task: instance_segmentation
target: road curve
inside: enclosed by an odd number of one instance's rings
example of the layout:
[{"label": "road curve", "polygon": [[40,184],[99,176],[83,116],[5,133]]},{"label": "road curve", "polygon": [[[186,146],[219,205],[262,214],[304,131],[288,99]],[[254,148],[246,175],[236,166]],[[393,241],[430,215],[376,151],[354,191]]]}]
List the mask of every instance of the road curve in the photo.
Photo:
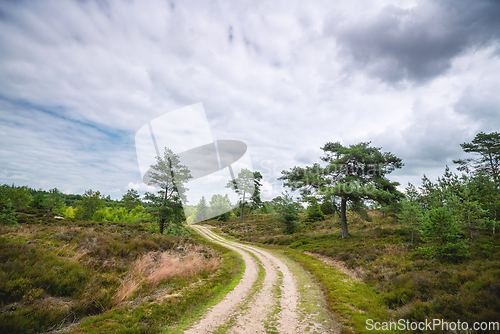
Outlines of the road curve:
[{"label": "road curve", "polygon": [[287,333],[338,333],[338,328],[327,313],[322,294],[309,275],[299,266],[281,254],[254,246],[226,239],[215,233],[209,227],[197,225],[190,225],[197,233],[211,241],[238,252],[242,257],[245,264],[245,270],[241,279],[234,289],[230,292],[217,304],[208,310],[206,314],[185,333],[191,334],[218,333],[266,333],[270,332]]}]

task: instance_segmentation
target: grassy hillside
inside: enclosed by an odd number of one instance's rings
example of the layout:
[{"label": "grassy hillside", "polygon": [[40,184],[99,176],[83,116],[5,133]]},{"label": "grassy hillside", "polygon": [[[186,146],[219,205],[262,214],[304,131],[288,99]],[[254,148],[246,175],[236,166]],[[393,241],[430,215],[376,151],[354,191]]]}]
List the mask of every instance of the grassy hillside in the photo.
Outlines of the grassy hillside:
[{"label": "grassy hillside", "polygon": [[[289,253],[315,274],[323,284],[331,309],[345,315],[348,326],[357,332],[364,327],[364,318],[358,316],[359,312],[343,311],[341,307],[344,303],[339,296],[332,274],[327,267],[310,265],[314,261],[304,256],[305,251],[323,255],[345,269],[354,277],[359,277],[363,285],[353,290],[350,299],[356,298],[373,300],[373,305],[364,305],[358,301],[361,312],[374,312],[374,305],[383,305],[394,321],[402,318],[417,321],[428,319],[445,319],[451,321],[467,321],[471,324],[476,321],[500,321],[500,234],[477,231],[470,248],[471,258],[465,262],[458,264],[443,263],[427,258],[418,248],[420,240],[414,246],[410,244],[410,232],[404,227],[395,223],[393,218],[384,218],[379,211],[369,211],[361,215],[349,211],[349,220],[350,238],[340,239],[340,225],[338,217],[331,217],[324,221],[311,223],[305,222],[296,234],[288,235],[283,233],[284,227],[273,219],[273,214],[248,215],[240,225],[238,218],[232,218],[227,222],[210,221],[206,223],[215,226],[222,232],[247,241],[258,242],[269,245],[285,245]],[[354,323],[346,318],[358,318]],[[384,322],[390,319],[376,319]]]},{"label": "grassy hillside", "polygon": [[25,208],[18,218],[19,226],[0,226],[0,333],[30,333],[45,332],[73,324],[72,333],[98,333],[109,332],[132,333],[149,333],[173,330],[183,318],[193,316],[202,305],[219,294],[237,277],[242,268],[240,258],[222,247],[208,244],[195,235],[182,237],[168,236],[150,233],[153,228],[149,223],[107,223],[85,222],[73,219],[58,219],[53,213]]}]

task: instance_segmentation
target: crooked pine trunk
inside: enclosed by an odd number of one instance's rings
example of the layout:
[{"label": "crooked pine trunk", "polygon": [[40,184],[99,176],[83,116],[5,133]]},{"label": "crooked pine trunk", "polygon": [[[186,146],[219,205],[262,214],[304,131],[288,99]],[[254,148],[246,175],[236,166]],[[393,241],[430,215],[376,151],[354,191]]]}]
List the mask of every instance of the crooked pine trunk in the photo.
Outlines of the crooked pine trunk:
[{"label": "crooked pine trunk", "polygon": [[340,209],[341,222],[342,238],[344,238],[348,237],[347,219],[346,216],[346,204],[347,200],[343,197],[342,196],[341,203],[341,211]]}]

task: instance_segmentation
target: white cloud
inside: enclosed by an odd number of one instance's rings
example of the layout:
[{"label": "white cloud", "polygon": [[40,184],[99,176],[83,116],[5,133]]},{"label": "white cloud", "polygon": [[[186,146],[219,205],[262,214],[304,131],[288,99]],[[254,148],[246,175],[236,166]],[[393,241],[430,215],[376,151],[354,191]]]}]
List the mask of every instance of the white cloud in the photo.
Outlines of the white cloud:
[{"label": "white cloud", "polygon": [[[389,1],[327,2],[253,2],[251,8],[239,3],[192,1],[174,3],[153,1],[61,2],[48,0],[43,2],[1,2],[0,10],[0,142],[1,182],[25,184],[35,187],[56,187],[66,192],[80,192],[92,187],[106,194],[118,189],[142,189],[134,142],[135,132],[150,120],[167,112],[198,102],[203,102],[214,139],[239,139],[248,145],[254,168],[262,171],[266,184],[263,198],[268,199],[281,192],[273,189],[281,171],[319,158],[319,148],[331,140],[348,144],[372,140],[373,144],[404,158],[406,166],[396,174],[399,181],[414,180],[430,170],[442,170],[447,162],[461,154],[459,144],[480,131],[492,131],[500,126],[500,120],[496,115],[499,59],[497,49],[488,43],[442,58],[447,70],[416,86],[406,82],[386,84],[379,78],[388,78],[389,72],[376,76],[370,70],[380,59],[399,59],[397,40],[390,54],[372,52],[373,64],[355,66],[352,71],[346,71],[346,64],[354,64],[341,48],[358,46],[346,32],[341,39],[328,29],[333,19],[341,20],[360,36],[366,29],[356,22],[362,14],[376,20]],[[416,5],[411,1],[391,2],[406,10]],[[478,7],[462,17],[467,20],[484,12]],[[428,22],[438,22],[443,13],[434,11]],[[497,38],[486,30],[470,33]],[[456,31],[443,36],[456,36]],[[420,46],[404,44],[412,49]]]},{"label": "white cloud", "polygon": [[135,190],[139,192],[153,192],[153,194],[156,190],[156,188],[154,186],[150,186],[146,184],[142,183],[136,183],[130,182],[125,188],[124,190]]}]

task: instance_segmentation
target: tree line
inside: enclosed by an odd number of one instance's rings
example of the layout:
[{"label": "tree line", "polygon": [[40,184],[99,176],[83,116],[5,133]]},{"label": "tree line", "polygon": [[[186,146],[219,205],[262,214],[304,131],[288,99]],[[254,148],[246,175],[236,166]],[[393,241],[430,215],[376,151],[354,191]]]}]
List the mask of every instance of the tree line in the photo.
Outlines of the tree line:
[{"label": "tree line", "polygon": [[[418,248],[430,256],[446,261],[460,261],[470,256],[468,249],[476,233],[484,229],[494,234],[499,224],[500,196],[500,134],[496,132],[488,134],[481,132],[469,143],[461,143],[463,151],[473,154],[470,158],[453,160],[462,174],[458,175],[451,172],[447,165],[443,176],[433,182],[424,175],[421,186],[408,185],[403,193],[398,190],[399,183],[390,181],[386,176],[403,165],[402,160],[389,152],[382,152],[381,148],[371,147],[369,141],[349,146],[343,146],[339,143],[326,143],[324,147],[323,165],[319,163],[304,167],[294,167],[287,171],[282,171],[281,179],[287,188],[300,191],[301,201],[309,203],[308,216],[313,215],[321,218],[321,206],[332,208],[339,214],[341,221],[341,238],[349,237],[346,210],[361,211],[369,205],[377,207],[407,226],[411,232],[411,244],[415,245],[418,238]],[[300,221],[294,213],[294,202],[285,194],[282,198],[280,211],[282,220],[286,225],[287,231],[293,232]]]},{"label": "tree line", "polygon": [[[316,221],[324,219],[326,214],[339,213],[342,239],[349,237],[347,210],[361,211],[368,206],[377,207],[407,226],[411,233],[411,244],[419,243],[419,248],[432,256],[451,261],[457,261],[468,257],[468,247],[478,231],[485,230],[495,233],[498,227],[500,204],[500,134],[496,132],[488,134],[481,132],[469,143],[461,143],[462,150],[471,154],[470,158],[453,160],[462,175],[453,174],[447,166],[444,174],[433,183],[424,174],[421,187],[408,184],[404,192],[398,190],[399,183],[390,181],[387,176],[395,170],[403,167],[402,159],[367,142],[344,146],[339,142],[328,142],[322,147],[323,155],[318,163],[303,167],[296,166],[282,171],[280,179],[289,190],[300,192],[300,198],[296,200],[287,191],[271,201],[262,202],[260,198],[261,174],[244,169],[240,171],[235,179],[228,182],[227,186],[239,195],[239,214],[241,223],[244,212],[265,213],[278,213],[275,219],[284,224],[287,233],[294,233],[304,221],[297,213],[306,211],[306,221]],[[88,190],[82,195],[65,195],[55,188],[48,191],[36,191],[27,187],[0,186],[1,221],[14,225],[16,219],[14,207],[30,206],[34,208],[42,208],[64,216],[85,220],[129,221],[150,220],[156,223],[160,233],[183,233],[186,220],[202,221],[213,216],[213,212],[220,212],[217,219],[226,221],[233,212],[228,196],[214,195],[208,202],[203,196],[196,206],[183,208],[188,190],[185,185],[191,178],[190,171],[169,148],[165,148],[163,156],[158,156],[148,173],[149,183],[159,189],[156,193],[147,192],[143,201],[135,190],[129,190],[120,201],[114,201],[101,195],[99,191]],[[307,209],[300,203],[306,203]]]},{"label": "tree line", "polygon": [[[151,165],[147,176],[148,184],[160,188],[156,193],[147,192],[145,198],[150,204],[152,217],[158,223],[160,234],[165,232],[175,234],[182,233],[187,218],[196,219],[196,221],[203,221],[212,216],[214,211],[220,213],[216,219],[227,221],[231,213],[231,203],[228,197],[217,194],[213,195],[208,205],[203,195],[196,207],[187,209],[191,214],[186,217],[185,207],[187,190],[186,184],[192,177],[188,168],[181,163],[178,155],[168,148],[164,148],[163,156],[157,156],[155,164]],[[229,181],[226,186],[236,192],[240,197],[239,204],[241,208],[240,215],[241,222],[245,206],[248,202],[250,207],[254,209],[260,206],[260,182],[262,175],[258,172],[253,172],[247,169],[242,169],[234,179]]]},{"label": "tree line", "polygon": [[[86,190],[83,195],[63,194],[56,187],[48,191],[31,189],[25,186],[18,186],[5,184],[0,186],[0,222],[10,225],[17,224],[15,208],[24,207],[45,210],[67,218],[72,218],[87,221],[133,222],[142,221],[151,221],[156,224],[160,233],[175,234],[181,234],[186,232],[184,225],[186,221],[203,221],[217,214],[217,219],[227,221],[232,213],[233,205],[227,195],[214,194],[208,203],[203,196],[196,206],[183,205],[186,200],[185,194],[188,189],[184,185],[191,177],[189,170],[180,163],[179,157],[166,147],[163,157],[156,157],[157,163],[152,165],[148,175],[148,184],[160,188],[156,193],[146,192],[142,200],[137,190],[129,189],[119,201],[111,200],[110,195],[106,197],[98,191]],[[252,211],[261,205],[260,194],[260,182],[262,175],[258,172],[252,172],[244,168],[239,173],[237,178],[228,182],[227,186],[242,196],[240,218],[242,219],[244,209],[246,204]]]},{"label": "tree line", "polygon": [[136,190],[129,190],[123,195],[121,200],[116,201],[111,199],[110,196],[105,197],[98,191],[86,190],[83,195],[65,194],[54,188],[48,191],[32,189],[26,186],[17,186],[4,184],[0,186],[0,220],[6,224],[14,226],[17,222],[15,208],[23,208],[44,210],[66,218],[74,218],[89,221],[116,221],[135,222],[139,220],[146,220],[150,218],[147,212],[148,203],[141,201],[140,196]]}]

